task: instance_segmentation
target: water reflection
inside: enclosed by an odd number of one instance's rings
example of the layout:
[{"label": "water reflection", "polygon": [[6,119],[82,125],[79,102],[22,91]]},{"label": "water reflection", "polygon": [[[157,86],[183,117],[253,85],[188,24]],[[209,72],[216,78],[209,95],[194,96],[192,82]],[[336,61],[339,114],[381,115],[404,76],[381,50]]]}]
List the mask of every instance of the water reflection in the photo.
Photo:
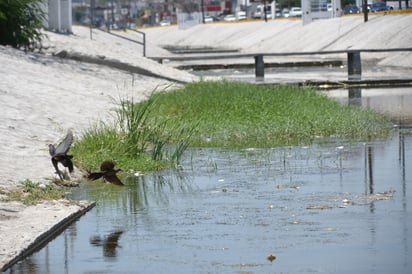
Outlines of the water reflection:
[{"label": "water reflection", "polygon": [[343,104],[349,104],[356,105],[372,109],[389,116],[401,127],[407,125],[412,125],[412,108],[410,107],[412,104],[412,88],[402,87],[395,88],[375,88],[361,89],[357,88],[341,89],[325,91],[324,94],[335,99]]},{"label": "water reflection", "polygon": [[350,87],[348,90],[348,104],[351,105],[361,106],[362,104],[362,92],[361,88],[357,87]]},{"label": "water reflection", "polygon": [[120,188],[109,184],[93,183],[87,182],[79,189],[71,195],[77,199],[82,199],[98,201],[100,208],[115,208],[122,211],[121,214],[136,214],[142,209],[147,208],[153,203],[167,205],[170,193],[177,192],[191,192],[193,186],[191,183],[192,179],[190,175],[178,170],[170,169],[156,173],[141,174],[137,176],[133,175],[123,178],[125,182],[125,187]]},{"label": "water reflection", "polygon": [[118,242],[123,232],[124,231],[115,231],[102,238],[100,235],[95,235],[90,238],[90,244],[97,247],[102,247],[103,249],[103,256],[106,257],[114,257],[118,256],[116,251],[119,246]]},{"label": "water reflection", "polygon": [[[97,206],[39,252],[13,267],[8,273],[130,273],[138,269],[148,273],[168,273],[173,271],[181,273],[233,273],[243,272],[266,273],[280,272],[299,273],[407,273],[412,266],[409,259],[412,246],[412,235],[409,229],[412,225],[411,208],[412,191],[406,187],[412,183],[407,167],[412,157],[412,130],[396,128],[389,140],[360,143],[348,143],[337,140],[318,145],[264,149],[229,150],[225,149],[196,149],[189,151],[182,160],[183,170],[169,170],[124,178],[125,187],[92,183],[82,184],[75,196],[97,200]],[[267,260],[269,254],[277,257],[273,262]]]}]

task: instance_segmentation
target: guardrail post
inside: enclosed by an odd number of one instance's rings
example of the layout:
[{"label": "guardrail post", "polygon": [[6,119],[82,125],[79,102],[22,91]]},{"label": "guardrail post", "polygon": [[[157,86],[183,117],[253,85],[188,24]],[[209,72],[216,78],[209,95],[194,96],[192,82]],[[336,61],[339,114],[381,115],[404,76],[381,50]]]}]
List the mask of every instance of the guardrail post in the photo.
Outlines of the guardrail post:
[{"label": "guardrail post", "polygon": [[358,50],[354,50],[352,51],[348,51],[347,53],[348,73],[348,80],[361,80],[362,71],[360,51]]},{"label": "guardrail post", "polygon": [[141,32],[142,36],[143,36],[142,39],[143,53],[143,57],[146,57],[146,34],[143,32]]},{"label": "guardrail post", "polygon": [[261,54],[254,56],[255,60],[255,72],[256,80],[263,80],[264,78],[264,64],[263,55]]}]

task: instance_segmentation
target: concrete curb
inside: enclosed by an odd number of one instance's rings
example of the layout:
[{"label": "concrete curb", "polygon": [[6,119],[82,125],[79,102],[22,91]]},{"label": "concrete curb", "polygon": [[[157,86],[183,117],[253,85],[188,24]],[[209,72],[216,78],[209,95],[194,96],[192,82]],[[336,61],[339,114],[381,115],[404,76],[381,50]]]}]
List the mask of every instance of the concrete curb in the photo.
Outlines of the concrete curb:
[{"label": "concrete curb", "polygon": [[79,208],[76,212],[72,213],[59,221],[48,230],[42,233],[36,238],[24,249],[11,259],[2,266],[1,266],[0,271],[4,272],[19,261],[39,250],[43,247],[49,242],[57,236],[72,223],[94,207],[96,204],[95,202],[83,201],[73,203],[79,206]]},{"label": "concrete curb", "polygon": [[82,62],[106,66],[129,72],[166,80],[173,82],[182,83],[188,83],[185,81],[180,80],[182,79],[173,78],[158,74],[146,69],[136,66],[119,61],[114,59],[110,59],[105,57],[98,58],[80,53],[74,52],[70,52],[63,50],[53,55],[59,57],[63,59],[69,59]]}]

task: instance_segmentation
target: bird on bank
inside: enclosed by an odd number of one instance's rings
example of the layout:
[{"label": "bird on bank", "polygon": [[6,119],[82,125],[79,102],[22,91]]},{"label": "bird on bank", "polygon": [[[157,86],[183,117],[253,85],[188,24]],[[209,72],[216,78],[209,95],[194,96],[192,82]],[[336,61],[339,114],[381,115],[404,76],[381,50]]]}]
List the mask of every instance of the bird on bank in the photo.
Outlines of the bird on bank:
[{"label": "bird on bank", "polygon": [[63,181],[64,177],[62,173],[59,169],[58,167],[58,163],[62,164],[65,168],[68,168],[70,173],[74,172],[73,171],[73,165],[72,160],[73,156],[67,154],[73,142],[73,134],[71,130],[68,130],[66,137],[55,147],[52,143],[48,145],[52,163],[57,173],[62,181]]},{"label": "bird on bank", "polygon": [[107,160],[102,163],[100,167],[100,172],[93,172],[88,174],[87,178],[91,180],[96,180],[102,177],[103,177],[104,181],[106,181],[116,185],[122,186],[124,185],[121,181],[117,176],[116,173],[122,170],[120,169],[114,169],[114,168],[116,164],[114,161]]}]

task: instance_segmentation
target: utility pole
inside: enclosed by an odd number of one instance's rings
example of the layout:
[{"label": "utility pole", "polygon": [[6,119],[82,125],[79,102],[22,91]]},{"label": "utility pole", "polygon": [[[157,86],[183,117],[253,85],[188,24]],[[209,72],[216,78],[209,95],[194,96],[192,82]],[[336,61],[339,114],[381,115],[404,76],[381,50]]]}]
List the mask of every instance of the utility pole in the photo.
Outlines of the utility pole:
[{"label": "utility pole", "polygon": [[205,24],[205,12],[204,8],[205,10],[204,4],[204,0],[201,0],[201,7],[202,19],[202,23]]},{"label": "utility pole", "polygon": [[363,0],[362,11],[363,9],[364,17],[364,22],[367,22],[368,20],[368,4],[367,0]]},{"label": "utility pole", "polygon": [[90,5],[90,38],[92,41],[92,30],[94,22],[94,18],[95,6],[95,1],[93,0],[91,0]]},{"label": "utility pole", "polygon": [[114,12],[114,0],[111,0],[111,27],[113,27],[115,23]]},{"label": "utility pole", "polygon": [[264,0],[264,6],[263,4],[264,14],[265,22],[267,22],[267,7],[266,9],[267,2],[268,1]]}]

